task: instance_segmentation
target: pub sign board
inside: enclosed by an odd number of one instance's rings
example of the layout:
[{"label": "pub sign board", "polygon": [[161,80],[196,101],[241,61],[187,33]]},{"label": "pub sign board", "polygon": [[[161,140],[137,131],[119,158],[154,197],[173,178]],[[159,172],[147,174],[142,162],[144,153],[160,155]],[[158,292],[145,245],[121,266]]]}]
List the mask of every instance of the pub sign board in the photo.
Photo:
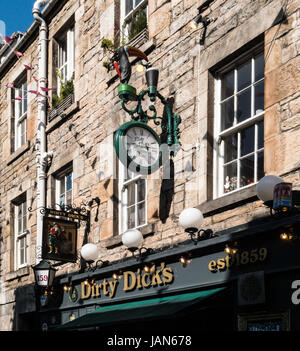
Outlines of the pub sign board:
[{"label": "pub sign board", "polygon": [[59,261],[72,262],[76,262],[77,258],[76,250],[77,246],[77,222],[49,217],[44,217],[43,222],[43,237],[42,258],[47,259]]}]

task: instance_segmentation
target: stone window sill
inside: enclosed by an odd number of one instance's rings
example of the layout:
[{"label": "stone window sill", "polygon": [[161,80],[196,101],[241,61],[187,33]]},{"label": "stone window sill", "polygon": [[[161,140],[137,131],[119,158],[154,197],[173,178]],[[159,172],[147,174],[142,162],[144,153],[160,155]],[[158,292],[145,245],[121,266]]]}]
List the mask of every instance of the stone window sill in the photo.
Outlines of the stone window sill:
[{"label": "stone window sill", "polygon": [[[112,249],[114,248],[122,245],[122,235],[117,235],[115,236],[102,241],[101,243],[104,247],[108,249]],[[154,234],[156,230],[155,227],[155,223],[151,223],[139,228],[139,229],[143,235],[145,237],[143,238],[150,236]]]},{"label": "stone window sill", "polygon": [[22,155],[27,151],[30,149],[30,141],[27,141],[25,144],[20,147],[14,152],[10,155],[7,161],[7,166],[14,162],[15,161]]},{"label": "stone window sill", "polygon": [[247,203],[253,202],[258,200],[256,193],[256,184],[253,185],[235,192],[233,193],[227,194],[219,198],[212,200],[206,202],[196,207],[203,213],[204,217],[208,217],[218,213],[232,209],[240,206]]},{"label": "stone window sill", "polygon": [[11,281],[16,279],[20,279],[21,277],[26,276],[30,274],[29,266],[28,266],[21,268],[6,275],[6,279],[7,281]]},{"label": "stone window sill", "polygon": [[53,118],[48,124],[46,128],[46,133],[50,133],[51,132],[55,129],[57,128],[73,114],[79,110],[79,102],[77,101],[75,102],[63,111],[64,112],[60,114]]}]

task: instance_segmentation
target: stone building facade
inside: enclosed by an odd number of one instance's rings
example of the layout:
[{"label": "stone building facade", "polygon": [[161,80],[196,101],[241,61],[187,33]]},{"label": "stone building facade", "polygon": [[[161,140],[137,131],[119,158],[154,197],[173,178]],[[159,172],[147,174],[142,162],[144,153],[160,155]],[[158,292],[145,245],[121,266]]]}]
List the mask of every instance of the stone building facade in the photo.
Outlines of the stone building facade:
[{"label": "stone building facade", "polygon": [[[180,133],[181,149],[169,163],[147,177],[143,211],[144,217],[139,228],[144,236],[144,246],[156,249],[166,247],[173,248],[190,238],[177,221],[184,208],[198,207],[204,215],[204,228],[210,228],[216,233],[247,224],[268,216],[268,210],[256,196],[256,184],[263,175],[274,174],[293,184],[293,189],[299,188],[300,112],[300,44],[300,0],[182,0],[142,0],[147,12],[147,27],[130,42],[146,53],[151,63],[159,69],[158,91],[171,101],[174,112],[181,116]],[[48,86],[58,90],[49,90],[46,131],[47,151],[53,151],[52,161],[47,170],[46,206],[53,207],[64,195],[64,200],[79,205],[96,197],[100,198],[98,221],[94,221],[98,206],[94,202],[91,211],[91,225],[88,241],[98,246],[102,261],[119,262],[132,255],[121,242],[121,235],[128,226],[122,207],[122,168],[113,149],[113,136],[115,131],[131,118],[122,109],[117,89],[119,80],[115,71],[108,72],[103,63],[111,54],[101,47],[102,39],[110,39],[118,48],[124,41],[126,11],[121,0],[51,0],[41,13],[48,25]],[[38,248],[36,244],[37,184],[37,160],[38,96],[28,91],[38,89],[39,23],[35,21],[22,37],[1,48],[0,77],[1,81],[0,104],[0,191],[1,195],[0,288],[0,330],[30,329],[30,320],[22,319],[19,315],[35,312],[32,265],[36,263]],[[67,105],[55,111],[53,95],[63,87],[57,76],[57,67],[62,68],[68,66],[67,79],[73,79],[74,95]],[[133,72],[130,82],[139,91],[146,87],[145,74]],[[21,124],[16,125],[17,105],[25,109],[25,139],[22,140]],[[198,13],[210,20],[205,31],[202,22],[195,30],[189,26]],[[58,267],[57,276],[78,271],[78,265],[67,263]],[[84,244],[84,225],[78,231],[77,250]],[[18,222],[22,216],[24,240],[18,234]],[[20,94],[27,89],[27,97],[18,100],[16,94]],[[163,106],[157,102],[159,114],[163,114]],[[160,126],[149,123],[160,134]],[[26,301],[16,306],[17,298]],[[14,89],[8,87],[10,82],[15,82]],[[22,286],[32,286],[26,290],[22,293]],[[22,56],[17,56],[12,50],[21,52]]]}]

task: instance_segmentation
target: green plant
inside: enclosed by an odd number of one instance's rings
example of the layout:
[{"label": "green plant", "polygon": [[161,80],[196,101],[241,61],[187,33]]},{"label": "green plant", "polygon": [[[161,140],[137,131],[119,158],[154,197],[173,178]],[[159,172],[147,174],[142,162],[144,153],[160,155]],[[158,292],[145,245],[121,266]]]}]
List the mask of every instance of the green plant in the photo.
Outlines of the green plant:
[{"label": "green plant", "polygon": [[129,28],[128,39],[131,40],[145,28],[147,27],[147,16],[145,12],[145,10],[139,10],[133,18],[130,24]]},{"label": "green plant", "polygon": [[63,82],[62,75],[59,69],[57,68],[56,70],[57,76],[59,80],[60,86],[60,95],[58,96],[57,94],[53,94],[52,101],[53,108],[54,108],[59,105],[60,101],[61,102],[67,97],[71,94],[75,92],[74,91],[73,76],[70,80],[64,81]]},{"label": "green plant", "polygon": [[103,67],[105,67],[108,71],[110,68],[110,63],[106,61],[105,61],[102,63]]},{"label": "green plant", "polygon": [[112,41],[108,39],[106,39],[104,38],[101,43],[101,48],[103,48],[105,50],[113,51],[114,49],[114,45]]}]

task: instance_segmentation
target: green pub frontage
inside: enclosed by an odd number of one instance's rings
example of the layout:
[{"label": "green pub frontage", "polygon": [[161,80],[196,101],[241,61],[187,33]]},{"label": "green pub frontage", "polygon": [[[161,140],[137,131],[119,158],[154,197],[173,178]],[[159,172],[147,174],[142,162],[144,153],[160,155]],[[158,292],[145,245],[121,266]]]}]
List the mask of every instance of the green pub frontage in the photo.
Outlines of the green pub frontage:
[{"label": "green pub frontage", "polygon": [[[297,289],[300,285],[300,265],[299,260],[300,240],[296,235],[300,227],[300,215],[276,219],[270,218],[252,225],[248,224],[217,233],[213,238],[195,243],[189,240],[173,248],[160,249],[145,257],[140,258],[135,256],[96,269],[83,272],[62,275],[55,278],[53,293],[40,297],[36,291],[37,307],[36,315],[40,328],[48,330],[89,330],[130,332],[149,331],[172,332],[179,331],[186,333],[198,331],[221,330],[227,331],[240,330],[298,330],[300,323],[300,294]],[[285,235],[289,235],[289,240],[283,240]]]}]

